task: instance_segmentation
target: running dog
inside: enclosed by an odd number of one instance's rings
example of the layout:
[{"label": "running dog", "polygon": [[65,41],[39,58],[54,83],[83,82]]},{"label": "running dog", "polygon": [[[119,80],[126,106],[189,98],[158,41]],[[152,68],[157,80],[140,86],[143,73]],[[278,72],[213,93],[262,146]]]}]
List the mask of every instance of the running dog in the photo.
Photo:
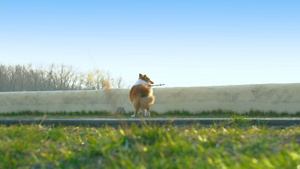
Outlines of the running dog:
[{"label": "running dog", "polygon": [[144,112],[143,113],[144,116],[150,116],[150,105],[154,104],[155,97],[153,95],[153,90],[151,85],[155,83],[154,82],[150,80],[150,78],[146,75],[139,74],[139,78],[138,80],[133,86],[130,91],[130,101],[135,109],[135,113],[130,117],[136,117],[138,112],[141,108]]}]

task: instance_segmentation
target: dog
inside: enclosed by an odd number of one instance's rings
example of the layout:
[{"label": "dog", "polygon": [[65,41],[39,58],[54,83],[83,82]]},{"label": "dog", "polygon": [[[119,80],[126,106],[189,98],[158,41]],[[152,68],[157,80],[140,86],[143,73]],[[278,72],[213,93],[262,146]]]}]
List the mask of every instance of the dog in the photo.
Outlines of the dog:
[{"label": "dog", "polygon": [[150,105],[154,104],[155,98],[153,95],[153,89],[151,85],[155,83],[154,82],[150,80],[150,78],[145,74],[146,75],[139,74],[139,78],[138,80],[133,86],[130,91],[130,102],[132,103],[135,110],[135,113],[130,117],[134,117],[137,116],[139,110],[141,109],[144,111],[143,114],[145,116],[150,116]]}]

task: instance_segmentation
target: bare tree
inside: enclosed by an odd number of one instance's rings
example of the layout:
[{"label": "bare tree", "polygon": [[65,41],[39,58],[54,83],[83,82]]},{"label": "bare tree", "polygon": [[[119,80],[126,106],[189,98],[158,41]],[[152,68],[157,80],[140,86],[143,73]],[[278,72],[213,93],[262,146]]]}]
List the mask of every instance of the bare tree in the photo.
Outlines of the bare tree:
[{"label": "bare tree", "polygon": [[7,67],[3,65],[0,65],[0,91],[8,91],[9,81],[8,76]]},{"label": "bare tree", "polygon": [[125,84],[123,83],[123,79],[124,78],[120,77],[116,79],[116,87],[119,88],[124,88]]},{"label": "bare tree", "polygon": [[34,67],[30,64],[26,66],[22,65],[10,66],[0,65],[0,91],[34,91],[57,90],[88,90],[95,89],[102,90],[108,88],[122,88],[126,85],[124,85],[122,77],[118,77],[115,81],[110,72],[106,71],[95,70],[88,73],[83,73],[76,70],[71,66],[62,65],[58,66],[52,64],[46,68],[42,66],[38,66]]}]

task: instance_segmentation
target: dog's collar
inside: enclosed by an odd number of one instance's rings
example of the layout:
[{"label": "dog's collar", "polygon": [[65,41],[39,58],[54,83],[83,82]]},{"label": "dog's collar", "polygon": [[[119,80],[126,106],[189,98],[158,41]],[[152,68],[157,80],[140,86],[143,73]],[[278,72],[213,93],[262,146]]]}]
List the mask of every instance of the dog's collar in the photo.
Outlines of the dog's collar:
[{"label": "dog's collar", "polygon": [[140,85],[138,84],[144,84],[150,87],[152,86],[147,82],[141,79],[137,79],[139,80],[132,86]]}]

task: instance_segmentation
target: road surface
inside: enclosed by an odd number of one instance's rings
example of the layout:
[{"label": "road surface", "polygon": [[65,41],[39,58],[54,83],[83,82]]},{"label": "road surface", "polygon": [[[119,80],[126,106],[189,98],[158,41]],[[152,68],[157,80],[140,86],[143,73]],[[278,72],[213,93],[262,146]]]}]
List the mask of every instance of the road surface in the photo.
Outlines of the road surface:
[{"label": "road surface", "polygon": [[56,126],[62,125],[63,126],[86,126],[97,127],[110,126],[114,127],[123,126],[129,126],[134,123],[138,125],[148,124],[163,125],[170,125],[170,124],[178,126],[185,126],[197,124],[205,126],[216,124],[226,125],[237,124],[236,121],[238,124],[257,125],[264,125],[272,127],[273,126],[281,127],[296,126],[300,126],[300,118],[244,118],[240,119],[224,118],[48,118],[44,119],[40,118],[0,118],[0,125],[31,124],[38,124]]}]

